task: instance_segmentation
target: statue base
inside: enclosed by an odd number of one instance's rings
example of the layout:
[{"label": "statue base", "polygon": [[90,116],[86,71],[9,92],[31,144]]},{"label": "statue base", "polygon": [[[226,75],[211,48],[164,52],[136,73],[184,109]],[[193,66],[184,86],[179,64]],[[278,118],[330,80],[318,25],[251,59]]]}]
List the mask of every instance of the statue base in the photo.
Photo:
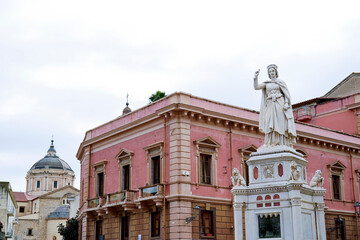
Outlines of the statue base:
[{"label": "statue base", "polygon": [[[309,187],[307,183],[307,173],[306,168],[307,162],[302,155],[287,147],[277,147],[273,149],[261,149],[260,151],[253,153],[247,163],[249,167],[249,186],[235,186],[232,190],[234,197],[234,206],[235,240],[244,239],[245,235],[247,240],[267,238],[274,239],[294,240],[301,239],[326,239],[324,211],[324,199],[325,189],[318,187]],[[243,213],[245,216],[245,229],[243,229]]]}]

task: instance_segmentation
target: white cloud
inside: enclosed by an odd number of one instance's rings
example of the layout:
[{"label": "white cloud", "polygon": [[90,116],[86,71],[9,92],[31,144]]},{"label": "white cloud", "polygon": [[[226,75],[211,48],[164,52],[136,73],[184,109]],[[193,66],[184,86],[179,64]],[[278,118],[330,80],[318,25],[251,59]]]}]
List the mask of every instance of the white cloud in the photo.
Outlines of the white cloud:
[{"label": "white cloud", "polygon": [[[258,109],[261,94],[252,90],[252,78],[255,70],[261,69],[260,81],[266,80],[266,66],[271,63],[278,63],[280,75],[287,83],[295,102],[322,95],[351,72],[359,71],[359,15],[360,1],[306,0],[299,2],[281,0],[237,1],[183,1],[91,1],[71,1],[17,0],[0,2],[0,32],[4,33],[0,39],[0,77],[1,85],[0,118],[7,124],[0,134],[3,139],[15,138],[2,148],[15,149],[11,152],[0,153],[0,162],[5,168],[2,173],[5,178],[12,179],[16,158],[24,162],[35,161],[44,154],[33,154],[34,144],[41,144],[47,136],[54,134],[64,142],[71,142],[72,150],[68,146],[59,153],[71,162],[76,153],[74,145],[78,146],[86,131],[121,114],[126,93],[130,93],[130,106],[133,110],[146,104],[150,95],[157,90],[163,90],[169,93],[176,91],[185,91],[195,95],[240,106]],[[33,145],[21,149],[23,156],[18,155],[19,148],[14,147],[17,138],[25,139]],[[14,180],[15,184],[25,183],[24,174],[20,174],[22,181]],[[75,159],[73,169],[78,166]]]},{"label": "white cloud", "polygon": [[35,109],[38,103],[36,99],[32,98],[22,95],[15,95],[11,97],[6,99],[5,98],[4,102],[0,105],[0,116],[10,116],[21,115],[29,113]]}]

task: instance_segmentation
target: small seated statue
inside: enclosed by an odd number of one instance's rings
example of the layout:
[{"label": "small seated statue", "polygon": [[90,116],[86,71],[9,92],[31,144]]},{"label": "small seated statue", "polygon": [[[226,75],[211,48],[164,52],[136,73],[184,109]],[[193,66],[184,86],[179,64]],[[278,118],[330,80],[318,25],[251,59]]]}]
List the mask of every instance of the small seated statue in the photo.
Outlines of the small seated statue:
[{"label": "small seated statue", "polygon": [[300,172],[297,167],[297,165],[295,161],[292,161],[291,166],[291,171],[290,180],[299,180],[300,176]]},{"label": "small seated statue", "polygon": [[311,180],[309,185],[311,186],[309,187],[317,187],[320,183],[320,187],[323,187],[324,182],[324,178],[320,176],[322,175],[322,174],[321,170],[317,170],[315,173],[315,174]]},{"label": "small seated statue", "polygon": [[234,168],[232,172],[231,181],[232,181],[232,185],[235,186],[246,186],[246,182],[242,175],[240,173],[238,169],[236,168]]}]

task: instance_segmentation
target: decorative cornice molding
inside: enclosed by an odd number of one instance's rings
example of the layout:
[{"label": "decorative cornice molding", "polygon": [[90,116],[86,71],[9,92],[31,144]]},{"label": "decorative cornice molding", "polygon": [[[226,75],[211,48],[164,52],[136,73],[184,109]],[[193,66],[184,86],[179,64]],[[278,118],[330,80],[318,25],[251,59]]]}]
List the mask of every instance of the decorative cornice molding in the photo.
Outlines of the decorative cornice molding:
[{"label": "decorative cornice molding", "polygon": [[[258,122],[250,119],[213,111],[199,107],[181,103],[174,103],[166,106],[156,111],[156,112],[114,129],[93,138],[83,141],[80,146],[77,154],[77,158],[80,159],[84,153],[84,148],[89,145],[108,139],[118,134],[137,127],[163,117],[170,119],[176,117],[187,117],[206,124],[212,124],[226,128],[231,127],[233,131],[250,132],[263,137],[263,134],[259,132]],[[298,135],[297,140],[298,144],[311,145],[321,148],[331,149],[337,151],[344,151],[349,153],[360,154],[360,148],[358,143],[346,141],[315,134],[311,132],[306,132],[297,130]],[[355,138],[357,136],[349,136]],[[311,127],[313,126],[307,125],[307,126]]]}]

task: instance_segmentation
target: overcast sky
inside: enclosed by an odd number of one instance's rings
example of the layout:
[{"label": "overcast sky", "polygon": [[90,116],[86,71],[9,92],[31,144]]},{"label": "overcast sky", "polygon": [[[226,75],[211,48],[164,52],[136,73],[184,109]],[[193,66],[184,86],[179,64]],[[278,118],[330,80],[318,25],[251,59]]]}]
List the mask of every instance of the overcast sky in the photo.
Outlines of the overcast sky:
[{"label": "overcast sky", "polygon": [[259,111],[260,92],[253,90],[253,74],[260,68],[260,81],[267,80],[266,65],[273,63],[278,65],[279,77],[287,83],[294,103],[323,95],[353,72],[360,72],[360,1],[267,1],[168,1],[27,1],[5,0],[0,3],[0,181],[10,181],[14,191],[25,191],[25,175],[35,162],[44,157],[54,134],[55,147],[59,156],[70,164],[76,174],[77,180],[75,186],[79,187],[79,163],[75,156],[86,131],[121,115],[126,102],[126,94],[129,93],[130,108],[134,110],[148,104],[148,97],[159,89],[169,94],[177,91],[182,91],[204,98]]}]

